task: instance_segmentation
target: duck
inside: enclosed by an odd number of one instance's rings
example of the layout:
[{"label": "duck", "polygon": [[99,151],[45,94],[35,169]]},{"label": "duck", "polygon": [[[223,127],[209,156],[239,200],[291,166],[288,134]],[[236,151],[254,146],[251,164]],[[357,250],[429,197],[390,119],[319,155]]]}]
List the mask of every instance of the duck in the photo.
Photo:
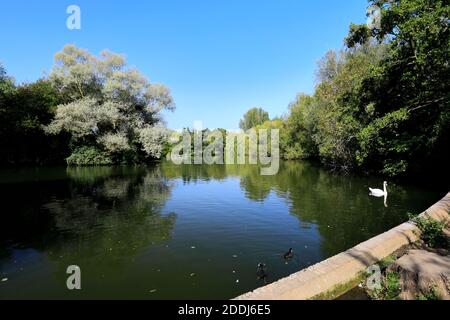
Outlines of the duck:
[{"label": "duck", "polygon": [[267,268],[265,264],[263,263],[259,263],[257,266],[257,272],[256,272],[258,279],[262,280],[266,278],[267,276]]},{"label": "duck", "polygon": [[371,196],[380,197],[386,197],[388,193],[387,190],[387,183],[385,180],[383,183],[383,190],[379,189],[374,189],[369,187],[370,193]]},{"label": "duck", "polygon": [[293,253],[293,249],[291,248],[283,255],[284,259],[290,259],[292,258],[294,254]]}]

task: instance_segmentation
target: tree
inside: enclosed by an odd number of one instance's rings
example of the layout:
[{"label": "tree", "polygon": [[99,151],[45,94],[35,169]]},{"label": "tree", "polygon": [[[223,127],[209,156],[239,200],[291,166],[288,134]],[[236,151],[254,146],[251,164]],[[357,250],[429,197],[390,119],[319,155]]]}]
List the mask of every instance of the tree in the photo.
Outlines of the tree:
[{"label": "tree", "polygon": [[282,145],[285,158],[317,157],[326,165],[336,169],[355,170],[393,176],[419,175],[426,167],[427,175],[446,173],[446,159],[441,152],[450,148],[449,67],[450,30],[448,26],[450,7],[445,1],[403,0],[374,0],[368,2],[377,14],[377,22],[369,25],[351,25],[349,34],[345,40],[348,48],[338,53],[331,51],[319,62],[318,81],[314,94],[310,97],[301,95],[290,107],[290,111],[286,119]]},{"label": "tree", "polygon": [[0,67],[0,147],[2,151],[0,154],[0,163],[4,165],[33,164],[48,164],[60,163],[67,153],[67,138],[63,135],[58,135],[50,137],[46,136],[41,126],[49,124],[54,115],[55,107],[60,102],[58,94],[49,81],[42,79],[30,84],[26,84],[18,86],[15,85],[13,79],[7,76],[4,68]]},{"label": "tree", "polygon": [[162,85],[149,83],[147,79],[137,70],[127,67],[125,59],[120,55],[105,51],[98,57],[72,45],[67,45],[55,56],[56,64],[50,75],[50,80],[59,93],[63,98],[64,103],[57,106],[55,118],[46,128],[47,133],[54,134],[61,132],[66,132],[70,134],[77,163],[81,163],[78,151],[82,148],[83,153],[97,154],[99,161],[104,158],[106,162],[134,162],[144,158],[160,158],[162,154],[163,142],[167,135],[160,112],[165,109],[174,110],[173,100],[168,89]]},{"label": "tree", "polygon": [[246,112],[245,116],[240,121],[239,125],[240,129],[246,131],[258,125],[260,125],[269,120],[269,114],[261,108],[253,108]]},{"label": "tree", "polygon": [[295,102],[291,103],[289,107],[289,113],[283,127],[281,134],[281,144],[283,152],[283,157],[286,159],[298,159],[313,158],[318,155],[317,145],[314,138],[317,133],[317,110],[314,97],[303,94],[299,94]]},{"label": "tree", "polygon": [[0,111],[0,115],[6,111],[6,109],[8,101],[14,92],[15,88],[14,81],[11,77],[8,76],[4,67],[0,62]]},{"label": "tree", "polygon": [[318,158],[326,165],[336,170],[348,170],[356,168],[356,153],[358,149],[356,135],[370,115],[370,108],[366,110],[361,100],[364,96],[360,94],[359,88],[364,80],[384,55],[384,46],[369,43],[354,50],[337,52],[331,50],[319,61],[317,75],[318,84],[313,96],[299,94],[295,102],[291,103],[282,136],[283,158],[290,159]]},{"label": "tree", "polygon": [[379,25],[371,29],[365,26],[353,26],[347,39],[347,43],[350,48],[366,44],[370,37],[377,39],[379,43],[388,43],[389,53],[364,81],[361,92],[365,97],[366,103],[372,105],[373,117],[358,136],[361,149],[358,153],[358,161],[360,166],[373,168],[391,176],[410,173],[419,173],[425,168],[438,171],[445,167],[446,158],[441,156],[441,151],[449,149],[450,117],[449,100],[450,90],[448,82],[450,53],[448,49],[450,42],[449,16],[450,8],[447,1],[439,0],[432,1],[414,0],[403,1],[378,0],[369,2],[380,8],[381,21]]}]

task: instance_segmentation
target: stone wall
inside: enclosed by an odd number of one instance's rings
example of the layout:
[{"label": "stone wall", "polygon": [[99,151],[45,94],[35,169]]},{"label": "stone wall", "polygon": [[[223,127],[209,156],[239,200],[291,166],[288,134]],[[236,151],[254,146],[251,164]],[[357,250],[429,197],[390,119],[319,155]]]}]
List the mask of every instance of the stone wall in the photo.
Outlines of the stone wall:
[{"label": "stone wall", "polygon": [[[417,241],[420,236],[420,230],[411,222],[406,222],[388,231],[358,245],[348,250],[283,279],[240,296],[235,300],[303,300],[330,297],[344,293],[358,283],[367,268],[385,258],[405,246]],[[435,219],[449,222],[450,202],[450,191],[443,199],[424,212],[421,216],[429,216]]]}]

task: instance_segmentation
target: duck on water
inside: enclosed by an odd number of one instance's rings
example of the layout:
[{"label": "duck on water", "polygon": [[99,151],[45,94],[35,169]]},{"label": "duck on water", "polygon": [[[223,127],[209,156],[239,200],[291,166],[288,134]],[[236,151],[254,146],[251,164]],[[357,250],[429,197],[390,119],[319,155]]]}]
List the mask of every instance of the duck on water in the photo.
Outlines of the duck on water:
[{"label": "duck on water", "polygon": [[259,263],[257,267],[257,271],[256,273],[258,280],[264,280],[265,284],[266,283],[266,279],[268,274],[267,273],[267,268],[266,264],[262,263]]},{"label": "duck on water", "polygon": [[294,254],[293,252],[293,248],[290,248],[283,256],[285,260],[287,260],[293,258]]}]

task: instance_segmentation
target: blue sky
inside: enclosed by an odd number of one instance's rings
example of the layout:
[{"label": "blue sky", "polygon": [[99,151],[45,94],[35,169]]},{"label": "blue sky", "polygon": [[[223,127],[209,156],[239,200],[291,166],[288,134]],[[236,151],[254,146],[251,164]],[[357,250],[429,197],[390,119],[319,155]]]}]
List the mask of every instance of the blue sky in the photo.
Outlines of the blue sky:
[{"label": "blue sky", "polygon": [[[253,107],[261,107],[267,110],[271,117],[285,114],[288,105],[299,92],[312,93],[315,82],[316,62],[330,49],[340,49],[351,22],[360,23],[365,21],[366,0],[331,1],[327,0],[211,0],[83,1],[78,0],[64,1],[33,1],[17,0],[0,3],[0,60],[17,82],[31,82],[48,73],[53,63],[53,55],[69,42],[96,54],[106,48],[125,55],[129,64],[137,68],[153,82],[163,83],[171,89],[177,108],[174,113],[167,113],[165,117],[170,128],[192,127],[195,120],[201,120],[206,127],[232,129],[238,127],[239,120],[245,111]],[[81,8],[81,30],[70,30],[66,28],[66,8],[73,3]]]}]

